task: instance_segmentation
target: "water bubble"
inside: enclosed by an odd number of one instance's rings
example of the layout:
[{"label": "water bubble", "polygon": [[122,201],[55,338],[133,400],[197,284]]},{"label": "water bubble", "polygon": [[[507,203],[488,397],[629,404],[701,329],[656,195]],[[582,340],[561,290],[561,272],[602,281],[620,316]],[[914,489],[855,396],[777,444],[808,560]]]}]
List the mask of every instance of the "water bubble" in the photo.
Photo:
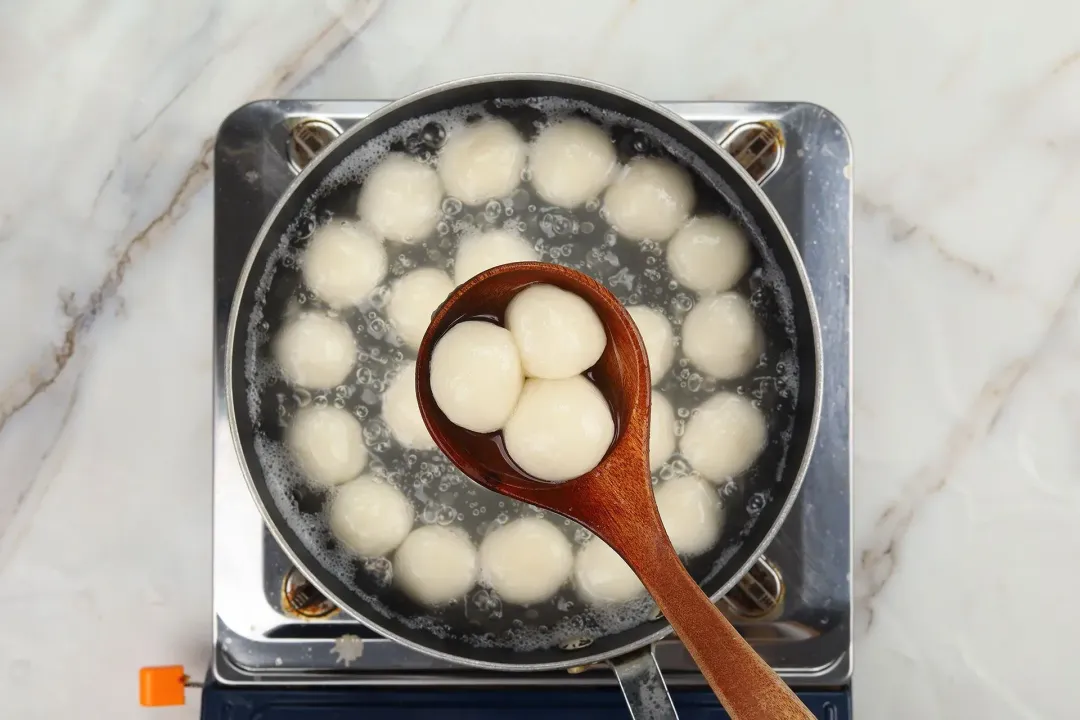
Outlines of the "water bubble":
[{"label": "water bubble", "polygon": [[431,122],[423,127],[420,134],[420,138],[423,143],[430,148],[435,149],[441,147],[446,138],[446,131],[439,123]]},{"label": "water bubble", "polygon": [[608,279],[608,285],[614,288],[623,287],[628,291],[632,290],[635,278],[634,274],[630,272],[628,268],[624,267]]},{"label": "water bubble", "polygon": [[452,217],[461,212],[463,208],[463,204],[458,198],[448,197],[442,201],[442,211],[447,217]]},{"label": "water bubble", "polygon": [[405,152],[411,155],[418,155],[421,151],[425,149],[420,133],[412,133],[407,136],[404,143]]},{"label": "water bubble", "polygon": [[765,507],[767,500],[764,492],[753,493],[748,500],[747,505],[747,511],[752,516],[759,514],[761,510]]},{"label": "water bubble", "polygon": [[497,618],[502,616],[502,602],[495,593],[485,589],[479,589],[473,596],[472,603],[475,608],[483,612],[488,613],[490,617]]},{"label": "water bubble", "polygon": [[542,232],[549,237],[564,236],[572,234],[574,227],[573,221],[569,218],[561,214],[553,213],[549,212],[544,214],[540,220],[539,226]]},{"label": "water bubble", "polygon": [[370,575],[374,578],[376,583],[382,587],[388,587],[392,584],[393,578],[393,570],[392,563],[385,557],[365,559],[362,563],[362,567],[366,573]]}]

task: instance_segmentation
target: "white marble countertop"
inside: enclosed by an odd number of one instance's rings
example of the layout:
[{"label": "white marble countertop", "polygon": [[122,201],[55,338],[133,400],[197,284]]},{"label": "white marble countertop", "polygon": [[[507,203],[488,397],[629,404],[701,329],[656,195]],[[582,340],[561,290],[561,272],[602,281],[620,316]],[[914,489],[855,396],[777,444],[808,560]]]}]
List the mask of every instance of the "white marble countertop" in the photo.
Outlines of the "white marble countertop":
[{"label": "white marble countertop", "polygon": [[[260,97],[391,98],[445,79],[498,70],[543,70],[595,77],[657,99],[808,99],[834,110],[850,128],[855,147],[855,366],[856,705],[859,718],[1074,718],[1080,687],[1070,675],[1080,651],[1075,568],[1080,545],[1080,6],[1067,0],[761,2],[414,0],[144,3],[69,1],[11,5],[0,12],[0,126],[5,162],[0,207],[0,696],[10,717],[152,717],[137,706],[136,673],[140,665],[182,663],[200,675],[210,652],[211,146],[217,125],[233,107]],[[196,704],[155,714],[164,718],[195,718]]]}]

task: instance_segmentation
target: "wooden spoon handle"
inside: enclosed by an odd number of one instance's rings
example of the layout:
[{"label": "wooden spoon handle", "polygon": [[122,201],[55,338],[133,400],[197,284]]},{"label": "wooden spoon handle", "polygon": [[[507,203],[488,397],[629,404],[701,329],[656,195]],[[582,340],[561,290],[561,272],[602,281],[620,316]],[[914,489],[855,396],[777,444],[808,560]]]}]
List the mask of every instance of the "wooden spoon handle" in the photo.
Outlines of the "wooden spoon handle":
[{"label": "wooden spoon handle", "polygon": [[649,563],[639,574],[663,613],[693,657],[711,687],[733,720],[777,720],[814,719],[814,715],[742,637],[702,591],[668,545],[671,556],[670,561]]}]

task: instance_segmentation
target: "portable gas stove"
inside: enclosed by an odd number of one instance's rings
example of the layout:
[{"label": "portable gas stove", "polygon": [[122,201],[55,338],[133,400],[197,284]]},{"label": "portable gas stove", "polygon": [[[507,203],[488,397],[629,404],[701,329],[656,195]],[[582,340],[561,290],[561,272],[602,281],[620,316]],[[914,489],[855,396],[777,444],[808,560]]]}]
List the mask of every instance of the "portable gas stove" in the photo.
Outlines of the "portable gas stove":
[{"label": "portable gas stove", "polygon": [[[232,113],[220,127],[215,150],[215,403],[213,544],[214,655],[203,697],[203,718],[342,717],[360,708],[383,718],[442,712],[452,717],[515,714],[526,718],[557,713],[595,717],[627,717],[614,675],[603,666],[575,668],[568,673],[513,674],[468,670],[422,655],[382,638],[335,608],[293,567],[267,531],[249,492],[230,435],[224,392],[226,327],[231,303],[243,263],[267,214],[299,170],[337,135],[384,104],[372,101],[266,101],[249,104]],[[759,181],[787,225],[801,253],[817,300],[825,356],[823,413],[813,458],[797,503],[766,555],[720,605],[747,639],[821,718],[850,718],[850,679],[852,666],[850,368],[851,147],[844,127],[830,112],[809,103],[668,103],[668,107],[716,139]],[[726,717],[687,652],[674,637],[658,644],[655,654],[683,716]]]}]

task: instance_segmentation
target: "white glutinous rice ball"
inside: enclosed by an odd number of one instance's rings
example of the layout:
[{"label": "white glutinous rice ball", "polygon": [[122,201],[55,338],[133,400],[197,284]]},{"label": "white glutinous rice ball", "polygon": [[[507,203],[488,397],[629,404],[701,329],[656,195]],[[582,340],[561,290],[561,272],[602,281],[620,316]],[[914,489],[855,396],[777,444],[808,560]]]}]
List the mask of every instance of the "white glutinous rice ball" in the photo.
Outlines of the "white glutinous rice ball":
[{"label": "white glutinous rice ball", "polygon": [[687,221],[695,203],[695,195],[690,175],[682,167],[666,159],[639,157],[633,159],[618,175],[605,194],[604,203],[606,218],[620,234],[633,240],[666,241]]},{"label": "white glutinous rice ball", "polygon": [[644,343],[649,363],[651,383],[655,385],[670,368],[675,352],[673,331],[670,322],[658,311],[649,307],[640,305],[627,308],[628,312],[636,325]]},{"label": "white glutinous rice ball", "polygon": [[674,451],[676,443],[675,432],[675,414],[670,402],[660,393],[653,390],[651,399],[649,450],[650,470],[654,472],[664,464]]},{"label": "white glutinous rice ball", "polygon": [[358,476],[367,463],[368,455],[359,421],[347,411],[330,406],[318,407],[310,405],[298,410],[286,430],[286,443],[301,469],[310,481],[320,486],[332,486],[348,481]]},{"label": "white glutinous rice ball", "polygon": [[487,270],[500,265],[519,262],[537,261],[539,257],[533,246],[514,231],[495,229],[483,232],[471,234],[463,238],[455,255],[454,276],[456,284],[460,285],[475,276]]},{"label": "white glutinous rice ball", "polygon": [[430,364],[430,382],[433,395],[440,409],[454,424],[474,432],[487,433],[497,431],[505,425],[518,401],[524,380],[518,352],[509,331],[497,325],[481,321],[466,321],[455,325],[440,338],[433,349]]},{"label": "white glutinous rice ball", "polygon": [[448,194],[469,205],[475,205],[491,199],[508,196],[520,183],[527,156],[527,146],[517,130],[507,121],[498,119],[485,119],[450,133],[439,156],[439,174]]},{"label": "white glutinous rice ball", "polygon": [[548,126],[539,133],[533,143],[530,154],[530,166],[533,184],[541,198],[552,204],[572,209],[599,195],[611,180],[617,160],[613,141],[603,129],[585,120],[572,118]]},{"label": "white glutinous rice ball", "polygon": [[518,519],[496,529],[486,536],[479,547],[482,578],[505,602],[517,605],[529,605],[541,602],[553,596],[569,577],[573,563],[571,543],[555,525],[541,518],[530,517]]},{"label": "white glutinous rice ball", "polygon": [[680,555],[691,556],[701,554],[715,545],[719,537],[721,526],[721,509],[715,487],[703,479],[693,474],[688,474],[673,477],[659,485],[655,491],[655,501],[665,529],[675,549]]},{"label": "white glutinous rice ball", "polygon": [[764,349],[764,339],[751,307],[745,298],[734,292],[702,297],[684,319],[682,331],[682,347],[686,356],[697,368],[714,377],[721,379],[734,379],[745,375],[757,364]]},{"label": "white glutinous rice ball", "polygon": [[421,268],[412,271],[393,283],[387,308],[387,312],[391,325],[400,337],[413,349],[418,348],[430,323],[432,315],[455,287],[447,274],[434,268]]},{"label": "white glutinous rice ball", "polygon": [[750,245],[740,228],[730,220],[716,216],[694,217],[676,233],[667,248],[667,263],[675,279],[687,288],[701,293],[726,291],[733,287],[746,273],[751,263]]},{"label": "white glutinous rice ball", "polygon": [[506,325],[518,346],[526,376],[550,379],[568,378],[580,374],[595,364],[602,355],[607,343],[606,333],[600,318],[590,304],[578,295],[548,284],[534,284],[519,293],[510,301],[505,314]]},{"label": "white glutinous rice ball", "polygon": [[395,439],[407,448],[422,450],[433,450],[436,446],[421,416],[416,393],[415,377],[416,365],[413,361],[404,365],[392,381],[383,396],[382,407],[382,415]]},{"label": "white glutinous rice ball", "polygon": [[397,551],[393,560],[394,576],[406,594],[417,602],[430,607],[440,606],[462,598],[475,584],[480,569],[477,552],[467,534],[461,528],[427,525],[418,528],[408,535]]},{"label": "white glutinous rice ball", "polygon": [[413,526],[414,514],[412,505],[402,492],[390,484],[371,476],[364,476],[339,488],[332,499],[330,510],[330,527],[335,537],[353,552],[362,557],[378,557],[388,554],[404,541]]},{"label": "white glutinous rice ball", "polygon": [[315,389],[333,388],[343,383],[349,375],[357,359],[357,344],[350,328],[343,322],[316,312],[305,312],[288,322],[275,339],[274,346],[274,355],[288,381],[301,387]]},{"label": "white glutinous rice ball", "polygon": [[558,380],[531,378],[526,381],[517,404],[503,429],[503,439],[510,458],[524,471],[537,479],[550,482],[562,482],[583,475],[596,467],[606,454],[614,436],[614,423],[609,405],[599,390],[582,375]]},{"label": "white glutinous rice ball", "polygon": [[443,190],[437,171],[421,161],[400,153],[392,153],[374,168],[363,183],[357,206],[359,218],[371,225],[382,237],[393,241],[413,244],[425,239],[435,228],[441,216]]},{"label": "white glutinous rice ball", "polygon": [[748,399],[730,392],[720,392],[705,402],[692,413],[680,441],[680,450],[693,469],[711,481],[717,482],[744,472],[752,465],[764,448],[767,440],[767,425],[763,414]]},{"label": "white glutinous rice ball", "polygon": [[359,223],[334,221],[316,230],[302,257],[302,273],[305,284],[323,301],[332,308],[340,309],[360,304],[383,279],[387,273],[388,261],[386,251],[382,241]]},{"label": "white glutinous rice ball", "polygon": [[581,598],[591,605],[605,605],[623,603],[645,594],[646,590],[636,574],[619,555],[598,537],[592,537],[577,554],[574,565],[574,577],[576,591]]}]

